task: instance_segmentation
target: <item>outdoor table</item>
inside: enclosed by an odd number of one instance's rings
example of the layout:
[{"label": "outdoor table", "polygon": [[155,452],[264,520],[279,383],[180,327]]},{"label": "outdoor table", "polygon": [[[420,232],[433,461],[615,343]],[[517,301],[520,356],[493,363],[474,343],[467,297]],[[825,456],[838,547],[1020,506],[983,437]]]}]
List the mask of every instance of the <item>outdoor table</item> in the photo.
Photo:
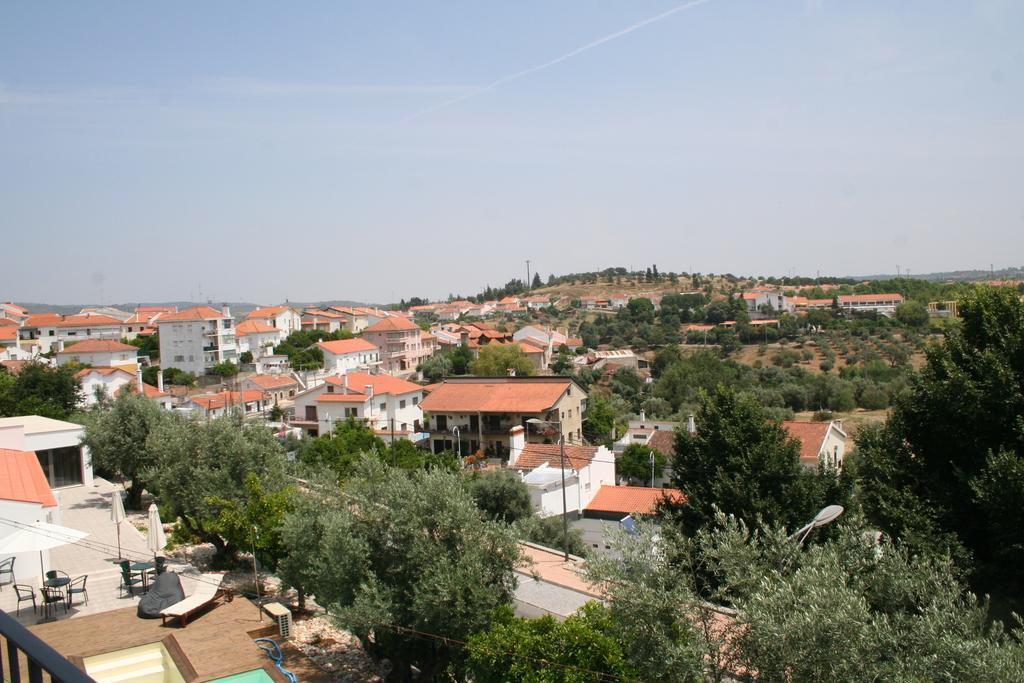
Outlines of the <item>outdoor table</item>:
[{"label": "outdoor table", "polygon": [[137,562],[130,565],[130,570],[134,572],[138,572],[141,574],[144,588],[148,585],[148,571],[154,568],[155,564],[152,562]]},{"label": "outdoor table", "polygon": [[51,579],[47,579],[43,582],[45,587],[55,588],[59,588],[67,586],[71,581],[70,577],[64,576],[59,576]]}]

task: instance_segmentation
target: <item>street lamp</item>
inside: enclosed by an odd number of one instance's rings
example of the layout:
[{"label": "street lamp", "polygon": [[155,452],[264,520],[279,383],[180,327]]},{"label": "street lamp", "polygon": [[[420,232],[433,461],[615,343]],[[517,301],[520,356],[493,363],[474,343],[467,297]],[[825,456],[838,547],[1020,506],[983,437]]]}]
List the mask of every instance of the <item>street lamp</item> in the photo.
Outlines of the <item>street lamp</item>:
[{"label": "street lamp", "polygon": [[815,529],[829,524],[843,514],[844,510],[843,506],[837,505],[829,505],[819,511],[809,523],[789,536],[788,539],[792,539],[799,536],[798,547],[802,544],[811,531]]},{"label": "street lamp", "polygon": [[567,508],[565,481],[565,467],[564,434],[562,431],[560,422],[540,420],[539,418],[531,418],[525,421],[529,424],[538,425],[544,424],[551,425],[558,425],[559,433],[561,486],[563,509],[563,549],[565,562],[569,562],[569,554]]},{"label": "street lamp", "polygon": [[457,456],[461,459],[461,443],[460,434],[458,426],[453,426],[452,431],[456,440],[456,446]]}]

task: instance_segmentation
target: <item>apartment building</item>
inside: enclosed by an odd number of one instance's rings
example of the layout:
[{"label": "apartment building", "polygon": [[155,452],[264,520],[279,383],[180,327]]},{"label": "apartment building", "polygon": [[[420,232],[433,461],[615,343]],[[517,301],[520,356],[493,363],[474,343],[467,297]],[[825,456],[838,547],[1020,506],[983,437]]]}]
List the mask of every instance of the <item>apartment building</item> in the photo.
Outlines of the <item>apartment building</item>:
[{"label": "apartment building", "polygon": [[432,348],[424,345],[421,336],[421,329],[409,319],[401,317],[387,317],[363,330],[362,338],[379,348],[381,367],[383,371],[394,374],[414,372],[421,361],[432,356]]},{"label": "apartment building", "polygon": [[213,366],[225,361],[238,362],[238,355],[233,318],[227,305],[220,311],[208,306],[199,306],[175,313],[162,316],[156,321],[159,333],[161,365],[200,375],[206,374]]},{"label": "apartment building", "polygon": [[[526,440],[532,443],[557,442],[561,433],[567,444],[583,444],[582,428],[588,394],[571,378],[558,376],[536,377],[480,377],[450,378],[435,387],[423,401],[423,409],[429,418],[431,447],[434,452],[460,449],[465,456],[481,449],[492,457],[506,457],[510,447],[510,430],[518,425],[526,430]],[[531,418],[557,424],[539,425],[529,424]]]},{"label": "apartment building", "polygon": [[115,340],[93,339],[87,339],[69,345],[61,344],[64,348],[57,351],[55,355],[58,367],[73,362],[96,367],[126,367],[133,373],[138,362],[138,348]]},{"label": "apartment building", "polygon": [[342,375],[328,377],[324,383],[295,396],[293,425],[302,428],[310,435],[330,434],[336,423],[350,418],[364,420],[378,433],[389,436],[394,431],[396,438],[410,438],[421,429],[423,418],[422,403],[424,391],[422,386],[388,375],[373,375],[363,372],[350,372]]}]

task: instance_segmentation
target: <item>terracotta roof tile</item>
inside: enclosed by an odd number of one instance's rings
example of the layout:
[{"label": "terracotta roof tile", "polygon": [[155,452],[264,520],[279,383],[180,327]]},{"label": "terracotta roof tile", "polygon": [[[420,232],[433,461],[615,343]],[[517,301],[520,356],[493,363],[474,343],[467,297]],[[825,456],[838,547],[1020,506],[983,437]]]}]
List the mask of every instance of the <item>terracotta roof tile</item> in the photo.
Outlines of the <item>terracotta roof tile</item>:
[{"label": "terracotta roof tile", "polygon": [[0,341],[14,341],[18,338],[19,334],[18,328],[14,327],[0,327]]},{"label": "terracotta roof tile", "polygon": [[[388,375],[374,375],[362,372],[347,372],[349,390],[353,392],[364,392],[367,384],[372,385],[374,395],[389,394],[396,395],[419,391],[423,389],[420,385]],[[324,381],[328,384],[344,387],[344,376],[331,376]]]},{"label": "terracotta roof tile", "polygon": [[359,338],[317,342],[317,346],[323,350],[336,355],[341,355],[369,351],[378,351],[378,347],[365,339]]},{"label": "terracotta roof tile", "polygon": [[194,396],[190,400],[197,405],[208,411],[223,408],[229,405],[240,405],[244,402],[247,403],[266,399],[264,392],[256,390],[245,390],[240,392],[232,391],[224,391],[217,394],[204,396]]},{"label": "terracotta roof tile", "polygon": [[366,328],[363,332],[381,332],[400,331],[419,330],[420,328],[409,319],[400,317],[387,317],[373,325]]},{"label": "terracotta roof tile", "polygon": [[279,333],[278,329],[265,323],[260,320],[248,319],[241,322],[236,325],[236,336],[247,336],[256,334]]},{"label": "terracotta roof tile", "polygon": [[58,354],[99,353],[105,352],[126,351],[138,352],[138,348],[134,346],[122,343],[114,340],[92,339],[87,339],[68,346],[62,351],[57,352]]},{"label": "terracotta roof tile", "polygon": [[25,502],[38,503],[45,507],[57,507],[57,502],[42,470],[35,452],[6,449],[0,449],[0,499]]},{"label": "terracotta roof tile", "polygon": [[[527,443],[516,460],[514,469],[521,470],[532,470],[547,463],[552,467],[558,468],[561,461],[561,446],[557,444],[541,444]],[[574,470],[579,471],[590,464],[598,451],[598,447],[565,444],[565,463]]]},{"label": "terracotta roof tile", "polygon": [[830,428],[830,422],[807,422],[785,421],[782,424],[791,437],[796,438],[801,443],[801,460],[809,460],[818,461],[820,452]]},{"label": "terracotta roof tile", "polygon": [[264,390],[297,386],[298,383],[292,378],[284,376],[274,375],[264,375],[260,374],[251,376],[245,379],[259,386]]},{"label": "terracotta roof tile", "polygon": [[289,306],[280,305],[278,306],[264,307],[258,308],[250,312],[245,319],[266,318],[275,317],[280,314],[289,310]]},{"label": "terracotta roof tile", "polygon": [[675,432],[670,430],[655,430],[646,444],[667,457],[673,455],[675,446]]},{"label": "terracotta roof tile", "polygon": [[208,306],[197,306],[174,313],[167,313],[156,320],[157,324],[162,324],[168,322],[193,321],[223,319],[227,317],[222,312]]},{"label": "terracotta roof tile", "polygon": [[530,378],[481,378],[480,380],[462,381],[445,381],[433,391],[422,403],[423,411],[440,413],[479,412],[520,413],[538,413],[552,408],[573,383],[567,378],[561,381],[541,381]]},{"label": "terracotta roof tile", "polygon": [[625,515],[637,513],[644,514],[651,514],[655,512],[659,502],[666,499],[675,502],[685,502],[686,498],[682,492],[676,489],[603,485],[585,509],[592,512],[615,513]]}]

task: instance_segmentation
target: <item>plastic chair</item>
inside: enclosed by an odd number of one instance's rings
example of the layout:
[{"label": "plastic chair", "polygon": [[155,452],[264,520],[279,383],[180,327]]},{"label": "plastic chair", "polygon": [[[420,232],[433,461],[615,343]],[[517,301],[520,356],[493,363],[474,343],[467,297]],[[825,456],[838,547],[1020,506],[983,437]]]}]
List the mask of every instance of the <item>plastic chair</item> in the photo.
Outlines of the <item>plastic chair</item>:
[{"label": "plastic chair", "polygon": [[83,594],[85,599],[85,604],[88,605],[88,593],[86,587],[86,582],[89,575],[85,575],[74,578],[67,588],[67,598],[69,606],[73,604],[73,594]]},{"label": "plastic chair", "polygon": [[[6,583],[14,583],[16,580],[14,573],[14,564],[16,559],[15,557],[11,557],[0,563],[0,581],[4,575],[9,575],[11,580]],[[2,590],[3,583],[0,583],[0,590]]]},{"label": "plastic chair", "polygon": [[119,563],[121,570],[122,581],[121,586],[122,593],[125,589],[130,595],[134,595],[134,591],[133,587],[136,585],[141,585],[143,582],[141,578],[136,578],[137,572],[133,573],[131,569],[131,563],[127,560],[123,560]]},{"label": "plastic chair", "polygon": [[30,586],[22,584],[14,584],[14,588],[17,594],[17,615],[20,616],[20,603],[24,601],[31,601],[33,606],[33,614],[37,613],[37,604],[33,588]]},{"label": "plastic chair", "polygon": [[44,615],[48,617],[51,609],[51,605],[61,604],[67,613],[68,607],[65,591],[60,588],[50,587],[44,587],[39,589],[42,598]]}]

